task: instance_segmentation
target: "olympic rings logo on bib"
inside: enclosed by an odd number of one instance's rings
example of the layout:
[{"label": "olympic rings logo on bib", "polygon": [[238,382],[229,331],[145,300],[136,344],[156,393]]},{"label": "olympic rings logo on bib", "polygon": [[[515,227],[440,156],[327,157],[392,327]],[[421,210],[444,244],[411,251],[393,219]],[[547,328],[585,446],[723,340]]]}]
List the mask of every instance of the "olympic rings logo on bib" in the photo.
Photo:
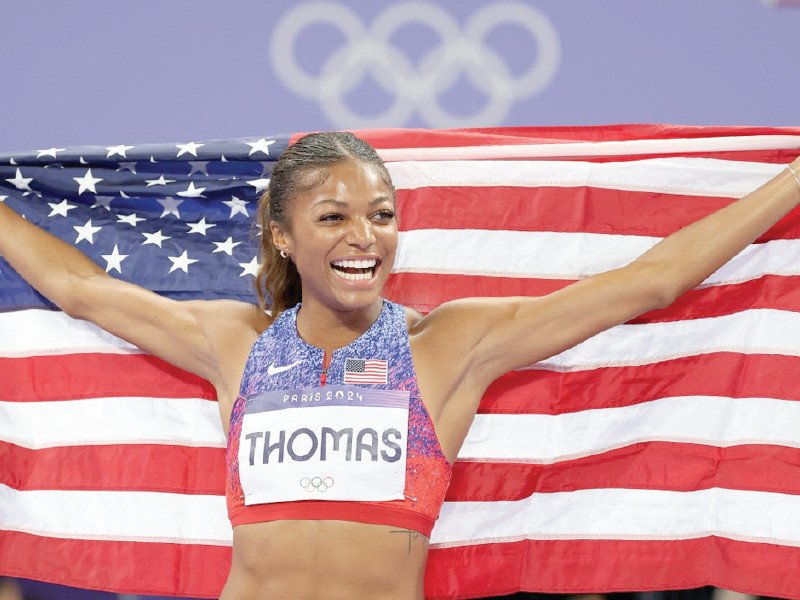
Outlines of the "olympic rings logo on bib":
[{"label": "olympic rings logo on bib", "polygon": [[304,477],[299,480],[299,485],[309,493],[313,493],[315,491],[323,493],[334,486],[334,479],[329,476],[323,477],[316,476],[312,477]]},{"label": "olympic rings logo on bib", "polygon": [[[276,25],[272,34],[271,55],[274,71],[287,87],[299,95],[316,100],[335,127],[364,128],[406,125],[416,111],[432,127],[492,126],[501,124],[515,102],[537,94],[550,84],[560,65],[560,40],[554,25],[542,12],[522,2],[495,2],[477,9],[462,26],[449,11],[431,2],[401,2],[385,7],[368,27],[357,13],[339,2],[305,2],[286,13]],[[504,57],[485,41],[489,34],[502,24],[520,27],[533,38],[532,65],[521,73],[514,73]],[[342,47],[325,55],[318,73],[310,72],[302,66],[296,54],[297,46],[308,46],[302,39],[308,29],[327,24],[345,39]],[[409,24],[419,24],[431,30],[439,41],[415,63],[392,41],[398,31]],[[487,99],[475,113],[466,115],[454,114],[440,104],[441,97],[464,77]],[[389,107],[378,114],[359,114],[348,107],[346,97],[369,79],[392,97]]]}]

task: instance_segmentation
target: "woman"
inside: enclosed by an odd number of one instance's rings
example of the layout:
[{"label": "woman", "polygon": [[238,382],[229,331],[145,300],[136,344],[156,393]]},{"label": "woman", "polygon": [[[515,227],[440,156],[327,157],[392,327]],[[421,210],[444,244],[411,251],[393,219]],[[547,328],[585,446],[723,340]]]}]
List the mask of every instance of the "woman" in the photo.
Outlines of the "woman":
[{"label": "woman", "polygon": [[211,382],[217,390],[221,418],[228,434],[228,507],[233,526],[233,563],[222,599],[277,598],[421,598],[430,529],[441,505],[450,470],[488,384],[505,372],[542,360],[641,313],[664,306],[698,284],[800,203],[800,159],[753,193],[665,239],[628,266],[591,277],[542,298],[464,299],[443,305],[426,316],[380,299],[380,291],[392,268],[398,241],[394,190],[388,173],[373,149],[348,133],[321,133],[302,138],[279,158],[260,206],[263,264],[258,282],[273,300],[271,315],[252,305],[231,301],[173,301],[108,276],[81,253],[24,221],[0,203],[0,254],[37,289],[72,316],[88,320],[162,358]]}]

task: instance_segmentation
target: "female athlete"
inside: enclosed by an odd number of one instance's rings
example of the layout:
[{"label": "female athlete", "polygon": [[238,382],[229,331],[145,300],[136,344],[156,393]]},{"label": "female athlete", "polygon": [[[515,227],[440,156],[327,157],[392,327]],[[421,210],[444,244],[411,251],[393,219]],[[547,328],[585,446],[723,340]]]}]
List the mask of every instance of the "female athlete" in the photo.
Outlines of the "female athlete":
[{"label": "female athlete", "polygon": [[473,298],[446,303],[425,316],[379,297],[394,262],[398,239],[394,188],[385,167],[371,146],[347,133],[323,133],[304,137],[280,156],[260,205],[262,267],[258,279],[260,295],[272,298],[271,311],[236,301],[174,301],[109,276],[79,251],[33,226],[0,203],[0,253],[31,284],[68,314],[91,322],[165,360],[209,380],[217,391],[221,419],[228,436],[228,508],[233,527],[233,563],[222,600],[279,599],[367,599],[406,600],[422,598],[429,534],[442,502],[451,467],[488,385],[500,375],[551,356],[646,311],[664,307],[702,281],[800,203],[800,158],[756,191],[666,238],[628,266],[584,279],[550,295],[533,298]]}]

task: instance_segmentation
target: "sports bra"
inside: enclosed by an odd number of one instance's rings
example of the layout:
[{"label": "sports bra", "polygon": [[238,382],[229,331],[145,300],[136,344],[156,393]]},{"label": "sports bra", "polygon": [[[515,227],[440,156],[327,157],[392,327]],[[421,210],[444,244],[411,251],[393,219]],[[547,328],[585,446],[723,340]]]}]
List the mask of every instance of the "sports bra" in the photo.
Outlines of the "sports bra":
[{"label": "sports bra", "polygon": [[[226,497],[229,517],[233,525],[286,519],[315,520],[329,519],[388,525],[413,530],[429,536],[440,510],[453,468],[443,453],[428,413],[421,399],[410,348],[404,306],[384,300],[380,315],[367,331],[347,346],[334,350],[329,358],[326,352],[305,342],[297,333],[296,320],[300,304],[283,312],[256,341],[247,360],[239,393],[232,410],[229,429],[226,464],[227,468]],[[367,389],[408,391],[409,399],[404,499],[377,501],[306,500],[245,504],[239,469],[239,447],[246,400],[264,392],[315,388],[348,384]],[[377,379],[370,379],[368,368],[364,371],[364,364],[379,365]],[[322,368],[330,358],[327,369]]]}]

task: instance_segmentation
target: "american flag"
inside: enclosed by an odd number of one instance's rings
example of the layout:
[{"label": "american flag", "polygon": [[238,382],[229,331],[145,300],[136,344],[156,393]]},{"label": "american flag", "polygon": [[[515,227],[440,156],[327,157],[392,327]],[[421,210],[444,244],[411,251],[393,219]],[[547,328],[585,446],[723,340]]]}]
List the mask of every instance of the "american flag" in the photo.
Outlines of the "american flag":
[{"label": "american flag", "polygon": [[388,369],[388,365],[387,361],[374,359],[345,358],[344,384],[385,384],[387,381]]},{"label": "american flag", "polygon": [[[558,356],[500,377],[487,392],[454,469],[453,480],[432,538],[425,593],[431,598],[467,598],[527,591],[571,592],[670,589],[709,585],[800,600],[800,393],[793,376],[800,366],[800,223],[793,213],[672,307],[643,315]],[[211,386],[83,322],[66,318],[0,262],[0,573],[119,592],[217,598],[230,564],[231,531],[223,497],[224,441]],[[468,296],[542,295],[593,273],[623,264],[677,228],[745,194],[778,173],[800,152],[799,128],[718,128],[638,125],[626,126],[434,131],[378,130],[359,132],[383,154],[398,191],[401,245],[385,296],[426,312],[450,299]],[[0,156],[0,200],[82,250],[109,272],[176,298],[234,298],[253,301],[252,279],[258,260],[252,238],[256,196],[266,185],[272,163],[292,135],[195,143],[59,148]]]}]

